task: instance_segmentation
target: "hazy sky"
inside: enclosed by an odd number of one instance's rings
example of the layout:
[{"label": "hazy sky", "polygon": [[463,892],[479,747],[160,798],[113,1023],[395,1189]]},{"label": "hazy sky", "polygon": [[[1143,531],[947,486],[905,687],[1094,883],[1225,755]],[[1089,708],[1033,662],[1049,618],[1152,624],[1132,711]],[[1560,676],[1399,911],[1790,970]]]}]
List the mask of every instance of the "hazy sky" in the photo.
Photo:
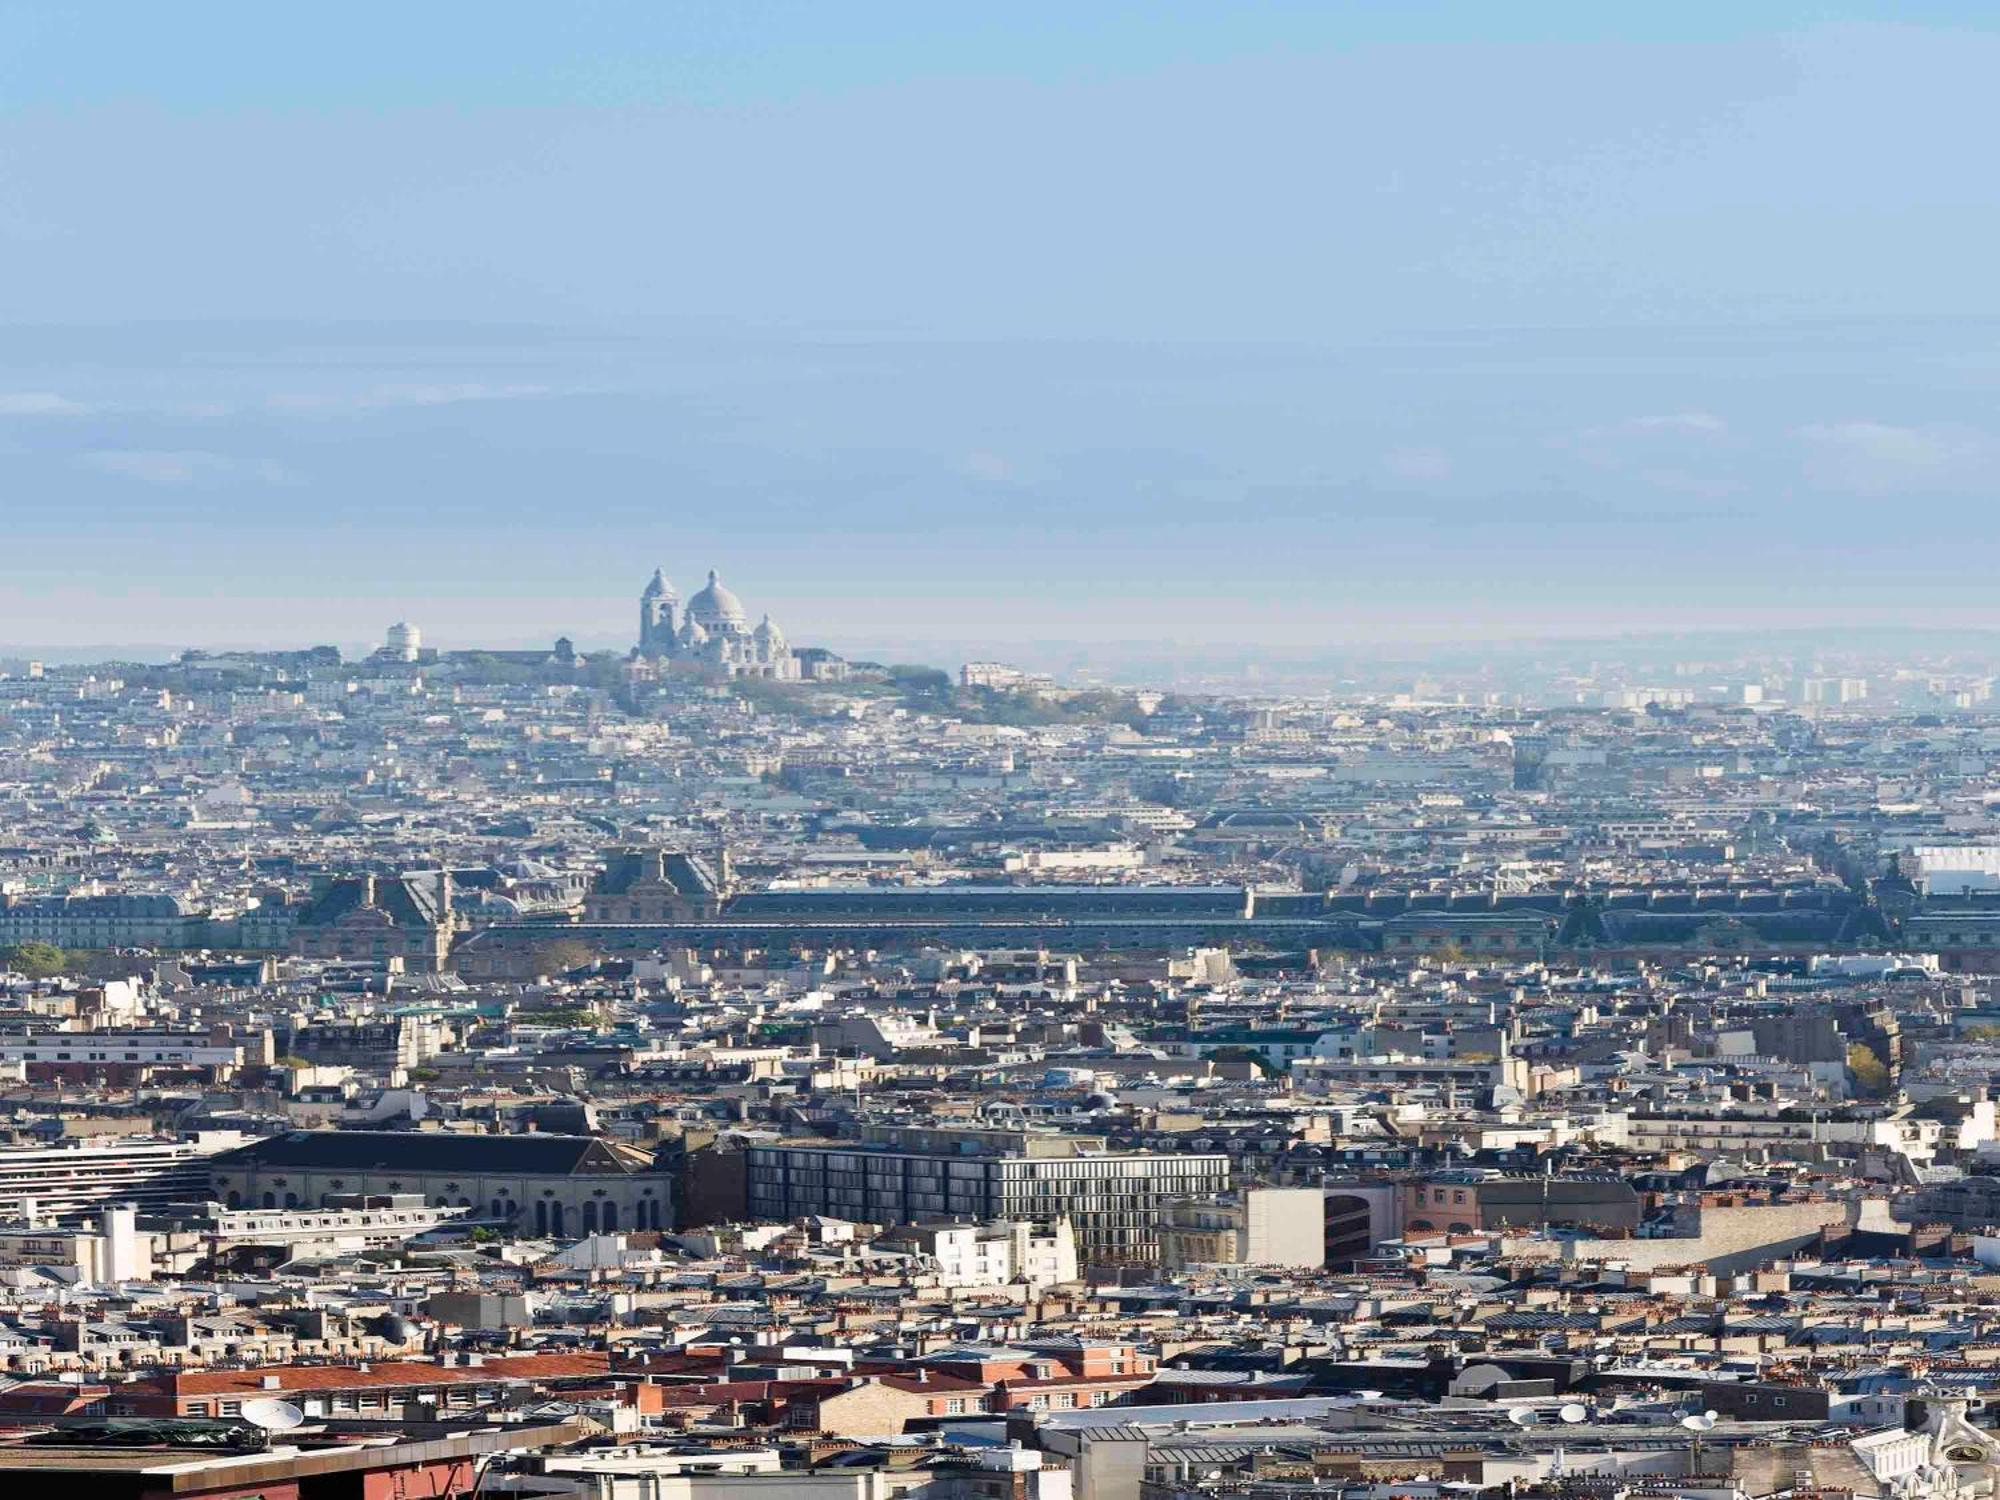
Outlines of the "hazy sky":
[{"label": "hazy sky", "polygon": [[1308,642],[1748,623],[1993,622],[2000,329],[1992,143],[2000,138],[2000,13],[1990,5],[1046,4],[147,4],[0,6],[0,645],[362,641],[405,614],[438,643],[628,637],[637,589],[656,562],[688,593],[711,565],[798,638],[1167,638]]}]

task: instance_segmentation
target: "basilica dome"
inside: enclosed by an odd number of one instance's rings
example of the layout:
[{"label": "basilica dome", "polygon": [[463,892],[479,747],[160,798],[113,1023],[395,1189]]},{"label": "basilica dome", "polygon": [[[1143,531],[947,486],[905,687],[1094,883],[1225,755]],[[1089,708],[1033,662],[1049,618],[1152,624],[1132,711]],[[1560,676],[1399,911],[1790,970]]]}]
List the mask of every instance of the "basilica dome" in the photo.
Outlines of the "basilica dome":
[{"label": "basilica dome", "polygon": [[734,633],[743,631],[747,623],[747,613],[740,599],[720,583],[718,575],[711,569],[706,586],[687,602],[686,615],[713,633],[719,630]]}]

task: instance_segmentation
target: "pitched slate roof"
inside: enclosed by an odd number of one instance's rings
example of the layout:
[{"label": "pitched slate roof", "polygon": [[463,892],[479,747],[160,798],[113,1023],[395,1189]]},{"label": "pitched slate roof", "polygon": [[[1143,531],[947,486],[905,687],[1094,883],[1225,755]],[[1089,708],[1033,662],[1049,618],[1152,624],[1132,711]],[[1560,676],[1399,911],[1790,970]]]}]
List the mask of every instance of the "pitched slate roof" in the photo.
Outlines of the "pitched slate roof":
[{"label": "pitched slate roof", "polygon": [[438,925],[448,913],[447,878],[442,870],[398,876],[360,876],[335,880],[300,912],[298,922],[310,926],[333,925],[356,911],[372,908],[384,914],[395,927],[424,927]]},{"label": "pitched slate roof", "polygon": [[400,1169],[412,1173],[457,1173],[467,1175],[616,1175],[651,1170],[650,1158],[631,1147],[590,1136],[544,1134],[482,1135],[432,1132],[346,1131],[291,1131],[219,1155],[211,1160],[218,1170],[247,1166],[262,1170],[285,1168],[370,1172]]}]

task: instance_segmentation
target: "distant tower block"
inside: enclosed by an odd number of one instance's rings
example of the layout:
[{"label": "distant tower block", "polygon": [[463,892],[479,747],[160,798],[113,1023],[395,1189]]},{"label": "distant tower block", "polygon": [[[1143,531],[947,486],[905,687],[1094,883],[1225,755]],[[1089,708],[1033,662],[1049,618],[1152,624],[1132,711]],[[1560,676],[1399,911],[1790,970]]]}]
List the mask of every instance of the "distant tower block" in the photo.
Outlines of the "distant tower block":
[{"label": "distant tower block", "polygon": [[421,647],[421,632],[416,626],[400,621],[390,627],[386,634],[383,654],[390,659],[405,662],[416,662],[419,658]]}]

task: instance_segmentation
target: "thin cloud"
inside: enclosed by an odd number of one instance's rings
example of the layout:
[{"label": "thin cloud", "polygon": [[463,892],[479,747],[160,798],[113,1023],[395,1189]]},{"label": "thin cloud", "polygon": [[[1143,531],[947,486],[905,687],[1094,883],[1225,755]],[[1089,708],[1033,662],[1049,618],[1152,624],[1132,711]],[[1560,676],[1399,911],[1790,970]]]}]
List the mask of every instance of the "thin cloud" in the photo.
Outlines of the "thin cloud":
[{"label": "thin cloud", "polygon": [[[1645,470],[1660,474],[1678,474],[1684,484],[1723,485],[1732,482],[1719,476],[1698,476],[1684,472],[1687,463],[1701,465],[1725,459],[1731,448],[1729,423],[1716,414],[1697,409],[1643,414],[1588,428],[1550,442],[1550,446],[1599,471]],[[1671,481],[1657,486],[1666,490],[1675,487]]]},{"label": "thin cloud", "polygon": [[92,408],[56,393],[43,391],[0,393],[0,416],[64,416],[85,414]]},{"label": "thin cloud", "polygon": [[1637,478],[1660,492],[1711,500],[1723,499],[1743,493],[1747,487],[1743,482],[1726,476],[1703,475],[1676,469],[1650,469],[1639,472]]},{"label": "thin cloud", "polygon": [[244,479],[271,484],[297,483],[295,476],[281,466],[267,461],[246,461],[204,450],[109,449],[88,451],[77,458],[79,465],[103,474],[159,486],[183,486],[214,479]]},{"label": "thin cloud", "polygon": [[1649,415],[1633,418],[1621,425],[1628,430],[1639,432],[1675,432],[1695,434],[1721,434],[1728,430],[1728,423],[1718,415],[1701,411],[1687,411],[1675,413]]},{"label": "thin cloud", "polygon": [[306,413],[335,413],[413,407],[431,407],[464,403],[536,399],[562,394],[556,388],[537,384],[502,384],[466,382],[402,384],[379,386],[363,392],[329,393],[281,393],[270,397],[265,404],[272,410]]},{"label": "thin cloud", "polygon": [[1394,479],[1417,483],[1439,482],[1450,478],[1454,467],[1451,455],[1436,447],[1405,447],[1388,452],[1381,461],[1383,471]]},{"label": "thin cloud", "polygon": [[1728,423],[1720,416],[1699,409],[1675,412],[1646,414],[1583,429],[1572,437],[1554,440],[1553,446],[1577,451],[1594,458],[1608,458],[1627,447],[1658,448],[1651,439],[1668,439],[1678,436],[1709,438],[1721,437],[1730,431]]},{"label": "thin cloud", "polygon": [[1007,483],[1015,477],[1014,465],[1003,456],[989,451],[981,450],[968,454],[962,464],[963,472],[973,478],[989,483]]},{"label": "thin cloud", "polygon": [[1988,436],[1968,429],[1938,425],[1915,426],[1858,420],[1804,425],[1795,431],[1805,448],[1804,466],[1808,480],[1821,487],[1861,494],[1880,494],[1904,490],[1955,489],[1982,482],[1996,449]]}]

